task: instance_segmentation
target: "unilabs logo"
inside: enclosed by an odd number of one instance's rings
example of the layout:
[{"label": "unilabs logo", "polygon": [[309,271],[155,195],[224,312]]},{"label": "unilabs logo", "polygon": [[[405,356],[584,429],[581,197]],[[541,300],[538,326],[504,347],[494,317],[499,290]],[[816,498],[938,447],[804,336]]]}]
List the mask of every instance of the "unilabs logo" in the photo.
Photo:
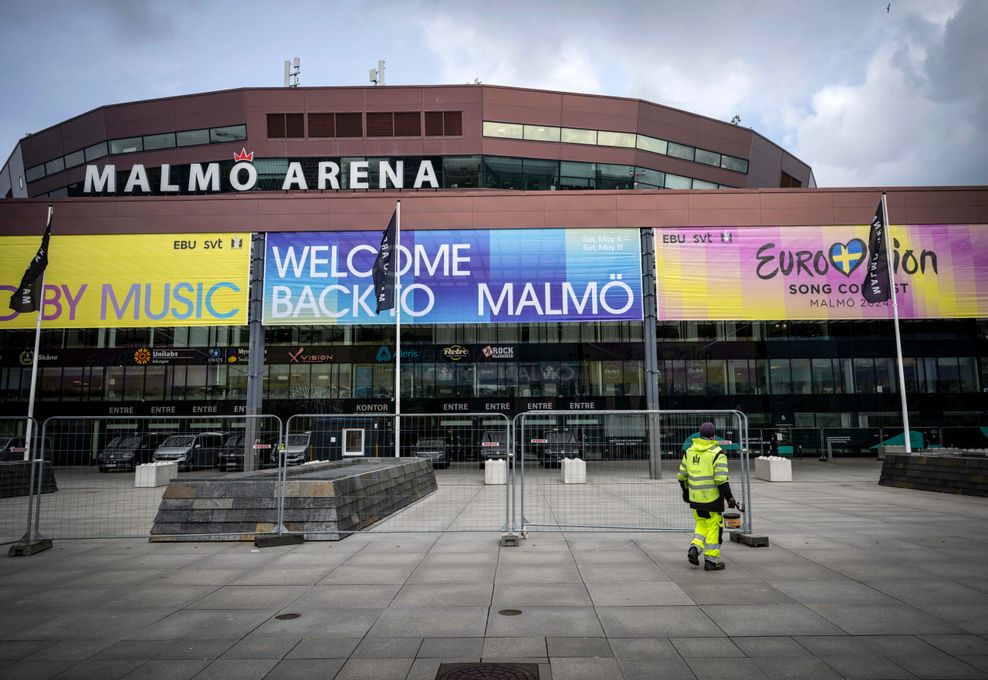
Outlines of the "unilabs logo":
[{"label": "unilabs logo", "polygon": [[456,361],[460,361],[470,356],[470,349],[458,345],[453,345],[442,349],[442,356],[448,360],[456,362]]},{"label": "unilabs logo", "polygon": [[146,365],[150,362],[151,358],[151,353],[146,347],[142,347],[134,352],[134,360],[135,364],[142,366]]}]

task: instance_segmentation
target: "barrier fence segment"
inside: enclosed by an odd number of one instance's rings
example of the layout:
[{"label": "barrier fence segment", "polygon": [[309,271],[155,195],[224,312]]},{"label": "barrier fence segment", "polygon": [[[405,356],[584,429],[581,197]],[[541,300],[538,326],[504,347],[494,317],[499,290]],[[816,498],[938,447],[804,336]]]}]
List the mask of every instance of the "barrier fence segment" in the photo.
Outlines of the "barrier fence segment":
[{"label": "barrier fence segment", "polygon": [[[25,438],[28,419],[24,416],[0,416],[0,543],[12,543],[23,537],[28,531],[28,518],[31,489],[34,485],[33,475],[40,474],[42,458],[37,464],[24,459],[28,454]],[[37,421],[32,423],[32,437],[34,441],[30,450],[36,453],[40,450],[41,436]],[[49,466],[45,480],[50,486],[51,475]]]},{"label": "barrier fence segment", "polygon": [[[303,414],[290,417],[285,425],[290,449],[294,438],[308,442],[307,460],[351,461],[339,474],[361,475],[359,499],[355,496],[339,503],[339,522],[334,526],[305,528],[306,537],[318,538],[319,534],[344,534],[362,530],[382,532],[501,531],[508,525],[507,501],[511,486],[503,482],[504,472],[496,484],[486,484],[487,460],[506,461],[499,467],[503,472],[511,448],[509,419],[500,413],[440,413],[430,414]],[[425,461],[407,482],[381,483],[377,471],[385,465],[406,464],[417,458]],[[292,469],[299,461],[290,460],[287,470],[288,494],[285,499],[285,523],[289,530],[293,529],[292,480],[311,474],[304,469]],[[395,418],[400,417],[400,446],[395,446]]]},{"label": "barrier fence segment", "polygon": [[[42,424],[42,453],[51,464],[56,490],[35,494],[35,528],[41,537],[52,539],[137,537],[164,540],[202,540],[244,537],[275,532],[277,503],[273,469],[265,477],[265,483],[253,485],[248,493],[242,488],[211,486],[206,480],[248,468],[274,468],[273,456],[283,435],[281,419],[269,415],[209,416],[50,417]],[[169,482],[179,485],[166,495]]]},{"label": "barrier fence segment", "polygon": [[[518,447],[519,512],[515,528],[521,532],[551,530],[583,531],[614,530],[692,532],[695,524],[689,506],[683,501],[677,475],[684,451],[690,446],[703,421],[714,422],[720,443],[728,458],[733,495],[746,506],[741,531],[751,533],[751,499],[747,417],[739,411],[538,411],[522,413],[515,418]],[[657,441],[658,460],[652,460],[651,441]],[[580,464],[570,462],[575,458],[585,463],[585,481]]]}]

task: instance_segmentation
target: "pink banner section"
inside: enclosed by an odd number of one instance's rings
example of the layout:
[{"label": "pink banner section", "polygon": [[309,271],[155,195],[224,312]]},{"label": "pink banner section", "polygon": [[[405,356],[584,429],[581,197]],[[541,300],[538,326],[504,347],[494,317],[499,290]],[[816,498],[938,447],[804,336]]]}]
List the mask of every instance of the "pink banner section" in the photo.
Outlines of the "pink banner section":
[{"label": "pink banner section", "polygon": [[[773,320],[876,319],[892,317],[892,302],[868,303],[861,294],[868,255],[868,225],[813,227],[659,228],[655,230],[658,311],[660,320]],[[988,317],[988,225],[891,225],[892,257],[900,319]]]}]

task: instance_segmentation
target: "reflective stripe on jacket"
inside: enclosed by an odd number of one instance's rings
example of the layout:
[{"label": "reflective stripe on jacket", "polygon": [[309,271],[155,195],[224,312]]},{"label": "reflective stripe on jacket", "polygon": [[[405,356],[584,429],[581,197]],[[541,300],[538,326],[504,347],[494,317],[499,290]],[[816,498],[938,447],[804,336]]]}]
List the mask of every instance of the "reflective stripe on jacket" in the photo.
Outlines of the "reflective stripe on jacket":
[{"label": "reflective stripe on jacket", "polygon": [[721,511],[723,507],[721,491],[718,487],[729,481],[727,456],[714,440],[695,438],[692,445],[685,453],[676,479],[686,483],[690,505],[695,508]]}]

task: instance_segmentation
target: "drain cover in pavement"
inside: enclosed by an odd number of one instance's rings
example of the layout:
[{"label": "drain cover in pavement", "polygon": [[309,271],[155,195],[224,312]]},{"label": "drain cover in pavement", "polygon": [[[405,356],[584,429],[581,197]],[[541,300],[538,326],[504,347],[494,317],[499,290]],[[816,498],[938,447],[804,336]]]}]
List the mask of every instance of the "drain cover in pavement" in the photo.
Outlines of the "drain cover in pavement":
[{"label": "drain cover in pavement", "polygon": [[435,680],[539,680],[539,673],[538,664],[524,663],[445,663],[440,665]]},{"label": "drain cover in pavement", "polygon": [[278,620],[290,620],[300,618],[302,614],[294,613],[287,613],[283,614],[280,614],[273,617]]}]

